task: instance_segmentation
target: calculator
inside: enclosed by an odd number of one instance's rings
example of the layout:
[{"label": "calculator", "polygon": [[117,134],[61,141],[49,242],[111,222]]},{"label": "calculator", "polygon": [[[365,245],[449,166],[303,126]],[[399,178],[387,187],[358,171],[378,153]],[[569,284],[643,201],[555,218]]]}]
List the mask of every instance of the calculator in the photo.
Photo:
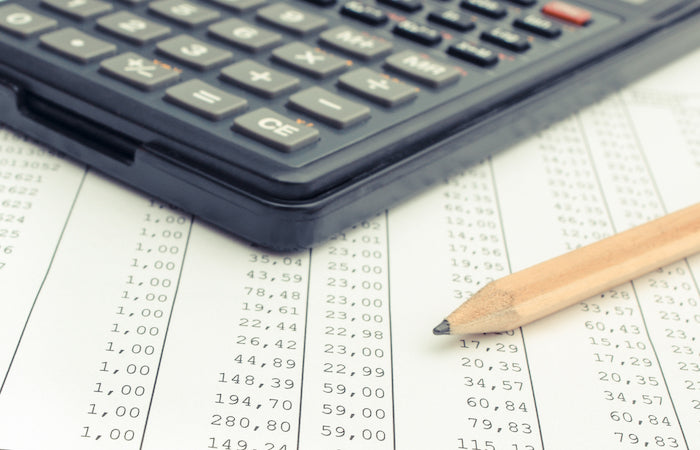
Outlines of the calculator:
[{"label": "calculator", "polygon": [[133,0],[0,0],[0,122],[67,155],[258,245],[279,250],[303,248],[318,243],[481,160],[650,71],[700,46],[700,0]]}]

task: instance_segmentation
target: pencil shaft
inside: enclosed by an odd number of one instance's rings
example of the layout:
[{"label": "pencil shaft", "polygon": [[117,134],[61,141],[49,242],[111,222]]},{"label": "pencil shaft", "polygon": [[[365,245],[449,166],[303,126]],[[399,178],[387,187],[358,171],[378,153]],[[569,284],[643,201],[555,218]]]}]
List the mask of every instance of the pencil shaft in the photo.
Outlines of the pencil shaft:
[{"label": "pencil shaft", "polygon": [[474,333],[503,331],[516,328],[668,264],[700,251],[700,203],[586,246],[494,281],[473,296],[447,318],[451,333]]}]

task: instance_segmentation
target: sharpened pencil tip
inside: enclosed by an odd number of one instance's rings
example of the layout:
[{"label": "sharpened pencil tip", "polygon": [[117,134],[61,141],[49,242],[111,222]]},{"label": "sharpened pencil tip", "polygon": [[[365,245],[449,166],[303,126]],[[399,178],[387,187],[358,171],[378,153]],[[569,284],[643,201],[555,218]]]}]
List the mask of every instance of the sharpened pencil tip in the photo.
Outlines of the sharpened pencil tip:
[{"label": "sharpened pencil tip", "polygon": [[447,320],[443,320],[440,324],[433,329],[433,334],[436,335],[445,335],[450,334],[450,326],[448,321]]}]

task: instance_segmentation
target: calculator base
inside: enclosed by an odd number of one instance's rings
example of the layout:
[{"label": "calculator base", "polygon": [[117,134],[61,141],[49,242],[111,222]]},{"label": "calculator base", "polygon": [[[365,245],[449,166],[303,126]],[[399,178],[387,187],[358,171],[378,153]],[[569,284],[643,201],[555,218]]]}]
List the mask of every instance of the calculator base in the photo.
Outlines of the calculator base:
[{"label": "calculator base", "polygon": [[[380,212],[471,164],[477,163],[498,150],[502,150],[648,73],[699,47],[700,37],[693,20],[687,20],[670,30],[661,31],[632,47],[624,48],[592,65],[553,81],[545,88],[505,108],[491,114],[484,120],[397,163],[310,200],[286,201],[258,197],[194,172],[187,166],[164,153],[133,145],[126,139],[82,139],[68,128],[74,118],[59,118],[56,112],[41,111],[35,97],[32,109],[23,104],[24,89],[37,83],[0,65],[0,105],[6,125],[63,153],[180,208],[257,245],[277,250],[291,250],[312,246],[364,219]],[[52,92],[48,86],[42,86],[42,92]],[[66,101],[59,94],[53,101]]]}]

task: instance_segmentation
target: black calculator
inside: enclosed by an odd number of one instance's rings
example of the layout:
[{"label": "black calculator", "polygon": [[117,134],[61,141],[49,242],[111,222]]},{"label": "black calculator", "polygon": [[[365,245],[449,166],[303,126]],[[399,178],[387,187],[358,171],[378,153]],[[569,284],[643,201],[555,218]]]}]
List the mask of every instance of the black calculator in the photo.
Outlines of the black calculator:
[{"label": "black calculator", "polygon": [[654,69],[700,46],[700,0],[119,0],[0,0],[0,121],[30,137],[254,243],[274,250],[309,247],[467,166],[475,163]]}]

